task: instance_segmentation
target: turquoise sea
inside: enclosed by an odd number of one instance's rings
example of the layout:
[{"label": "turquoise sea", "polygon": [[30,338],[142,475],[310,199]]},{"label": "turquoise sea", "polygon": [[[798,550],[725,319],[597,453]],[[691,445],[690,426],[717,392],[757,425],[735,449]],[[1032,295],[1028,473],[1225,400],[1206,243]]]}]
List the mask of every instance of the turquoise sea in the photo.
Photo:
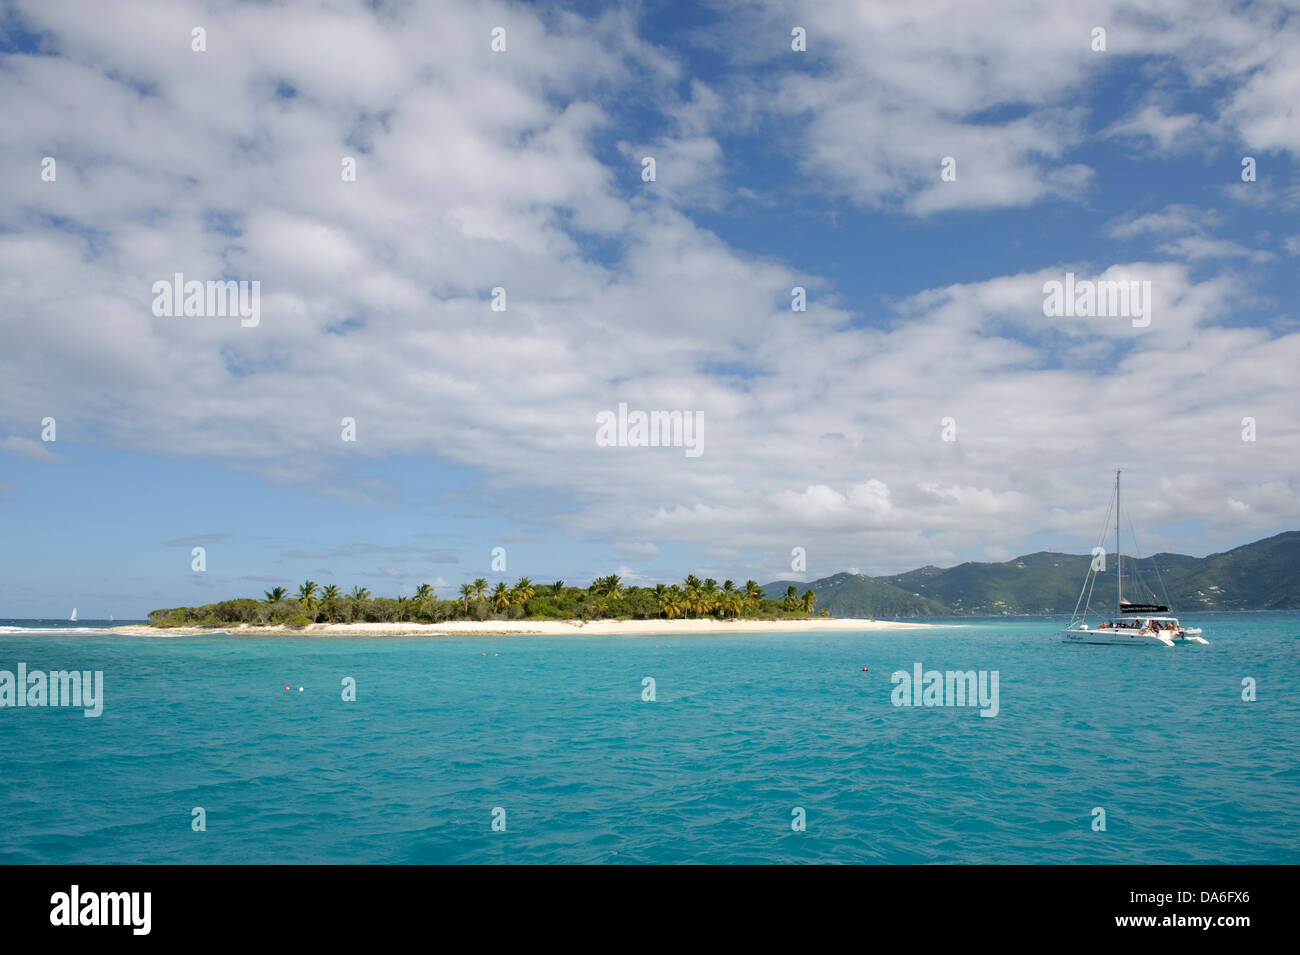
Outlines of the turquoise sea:
[{"label": "turquoise sea", "polygon": [[[1203,627],[1210,646],[1142,649],[1061,645],[1059,618],[961,619],[959,629],[861,633],[651,637],[334,638],[138,637],[88,632],[88,626],[0,620],[0,670],[102,670],[105,708],[97,720],[65,708],[0,708],[0,863],[1292,863],[1300,861],[1300,613],[1198,614],[1183,621]],[[891,672],[924,669],[998,671],[999,713],[987,719],[974,707],[895,707]],[[192,831],[193,808],[205,810],[207,831]],[[1094,807],[1106,810],[1106,831],[1093,831]],[[791,830],[796,806],[806,813],[806,831]],[[1255,680],[1257,700],[1242,701],[1245,678]],[[654,679],[656,700],[642,701],[645,677]],[[341,698],[348,677],[356,681],[355,703]],[[496,808],[504,809],[505,831],[492,829]]]}]

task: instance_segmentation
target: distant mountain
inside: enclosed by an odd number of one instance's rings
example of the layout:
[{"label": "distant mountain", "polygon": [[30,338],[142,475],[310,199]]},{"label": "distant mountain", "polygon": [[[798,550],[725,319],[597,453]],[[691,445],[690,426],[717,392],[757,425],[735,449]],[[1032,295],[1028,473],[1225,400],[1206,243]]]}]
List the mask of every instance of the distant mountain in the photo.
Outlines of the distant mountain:
[{"label": "distant mountain", "polygon": [[952,612],[941,603],[927,597],[919,596],[878,579],[859,574],[839,573],[810,584],[791,580],[775,581],[764,586],[764,595],[774,600],[784,598],[788,586],[794,585],[801,595],[806,589],[812,589],[817,596],[816,609],[829,608],[834,617],[901,617],[946,615]]},{"label": "distant mountain", "polygon": [[1271,610],[1300,608],[1300,530],[1281,534],[1199,560],[1184,570],[1176,579],[1169,593],[1176,606],[1208,610]]},{"label": "distant mountain", "polygon": [[880,579],[895,586],[946,605],[951,613],[992,614],[1009,613],[1045,613],[1068,604],[1067,609],[1073,608],[1090,561],[1090,557],[1041,552],[1002,563],[964,563],[949,569],[928,568]]},{"label": "distant mountain", "polygon": [[[897,575],[873,578],[858,574],[839,573],[810,583],[776,581],[763,588],[769,597],[781,597],[789,584],[816,592],[818,608],[828,608],[833,615],[893,617],[959,614],[1004,614],[1070,613],[1076,606],[1091,557],[1039,551],[1001,563],[968,562],[948,569],[928,566]],[[1204,558],[1162,553],[1143,559],[1124,558],[1124,596],[1136,602],[1154,600],[1163,603],[1166,593],[1173,611],[1300,609],[1300,531],[1291,531]],[[1109,609],[1114,606],[1115,570],[1112,555],[1108,555],[1106,571],[1097,576],[1092,595],[1093,608]]]}]

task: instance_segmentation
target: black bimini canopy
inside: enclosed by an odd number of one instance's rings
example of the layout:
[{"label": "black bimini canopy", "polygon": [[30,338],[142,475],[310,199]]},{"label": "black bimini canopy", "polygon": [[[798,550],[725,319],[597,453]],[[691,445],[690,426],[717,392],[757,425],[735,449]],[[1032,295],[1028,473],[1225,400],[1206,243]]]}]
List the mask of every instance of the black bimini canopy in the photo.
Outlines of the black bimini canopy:
[{"label": "black bimini canopy", "polygon": [[1151,604],[1134,604],[1124,603],[1120,609],[1121,613],[1161,613],[1168,612],[1169,608],[1166,606]]}]

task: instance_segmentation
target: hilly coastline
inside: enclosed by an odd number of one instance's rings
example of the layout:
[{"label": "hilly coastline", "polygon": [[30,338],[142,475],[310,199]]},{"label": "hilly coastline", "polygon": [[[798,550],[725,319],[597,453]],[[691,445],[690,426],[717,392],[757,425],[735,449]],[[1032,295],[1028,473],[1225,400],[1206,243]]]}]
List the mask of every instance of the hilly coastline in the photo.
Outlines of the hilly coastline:
[{"label": "hilly coastline", "polygon": [[[927,566],[896,575],[875,577],[841,572],[809,583],[783,580],[764,585],[764,593],[770,597],[785,593],[789,586],[810,587],[817,592],[819,605],[835,616],[878,617],[1068,613],[1074,609],[1091,557],[1042,551],[999,563],[968,562],[949,568]],[[1135,600],[1167,598],[1175,612],[1300,609],[1300,531],[1290,531],[1203,558],[1164,553],[1141,559],[1125,558],[1123,564],[1125,594]],[[1093,608],[1113,606],[1115,572],[1113,562],[1096,579]]]}]

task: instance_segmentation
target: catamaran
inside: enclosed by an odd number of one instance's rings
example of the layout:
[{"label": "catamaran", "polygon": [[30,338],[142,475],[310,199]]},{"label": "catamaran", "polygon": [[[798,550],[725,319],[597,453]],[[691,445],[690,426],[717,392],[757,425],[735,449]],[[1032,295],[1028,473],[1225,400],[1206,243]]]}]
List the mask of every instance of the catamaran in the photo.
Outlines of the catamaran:
[{"label": "catamaran", "polygon": [[[1069,625],[1063,632],[1063,642],[1111,645],[1150,646],[1169,646],[1191,643],[1207,644],[1200,628],[1183,627],[1177,617],[1169,615],[1168,597],[1165,604],[1131,602],[1123,597],[1124,578],[1120,546],[1120,471],[1117,470],[1111,507],[1115,516],[1115,530],[1116,612],[1113,618],[1101,622],[1099,626],[1089,627],[1088,618],[1093,590],[1099,573],[1104,571],[1104,554],[1100,546],[1094,549],[1094,556]],[[1103,539],[1109,529],[1109,511],[1102,532]],[[1159,582],[1163,593],[1163,581]]]}]

